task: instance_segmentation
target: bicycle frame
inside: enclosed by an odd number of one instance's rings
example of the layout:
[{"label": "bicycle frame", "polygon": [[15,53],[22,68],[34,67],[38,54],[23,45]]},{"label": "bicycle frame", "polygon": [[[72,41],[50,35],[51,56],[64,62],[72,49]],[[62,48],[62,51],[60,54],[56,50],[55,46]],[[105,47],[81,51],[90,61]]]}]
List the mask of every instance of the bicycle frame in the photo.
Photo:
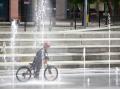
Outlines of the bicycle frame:
[{"label": "bicycle frame", "polygon": [[[33,63],[31,63],[27,66],[22,66],[17,70],[16,75],[17,79],[22,82],[27,81],[31,78],[32,74],[34,77],[35,73],[34,67]],[[55,80],[58,76],[58,71],[56,67],[48,64],[47,63],[44,69],[44,78],[49,81],[51,81]],[[23,79],[20,77],[19,76],[19,71],[26,69],[25,70],[27,69],[27,71],[23,71],[22,75]],[[53,76],[53,74],[54,74],[54,75]],[[26,78],[26,76],[27,76],[27,77]],[[50,79],[50,77],[51,77],[51,78]]]}]

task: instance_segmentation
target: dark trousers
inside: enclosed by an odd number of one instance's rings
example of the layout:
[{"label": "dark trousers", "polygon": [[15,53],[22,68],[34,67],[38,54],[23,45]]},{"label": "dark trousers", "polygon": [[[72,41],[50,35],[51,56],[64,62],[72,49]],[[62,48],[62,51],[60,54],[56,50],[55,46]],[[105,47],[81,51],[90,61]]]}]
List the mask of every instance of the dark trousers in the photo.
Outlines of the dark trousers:
[{"label": "dark trousers", "polygon": [[42,60],[37,59],[35,60],[34,61],[34,72],[35,76],[33,77],[38,78],[39,78],[40,68],[41,70],[42,64]]}]

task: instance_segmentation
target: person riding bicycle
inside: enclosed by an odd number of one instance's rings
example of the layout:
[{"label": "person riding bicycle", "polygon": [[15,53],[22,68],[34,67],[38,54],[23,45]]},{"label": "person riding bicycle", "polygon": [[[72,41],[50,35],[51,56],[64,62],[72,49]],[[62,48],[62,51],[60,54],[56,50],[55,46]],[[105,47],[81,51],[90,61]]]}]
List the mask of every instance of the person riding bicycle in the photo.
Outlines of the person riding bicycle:
[{"label": "person riding bicycle", "polygon": [[39,73],[42,66],[42,64],[46,64],[49,58],[47,54],[47,51],[50,46],[48,43],[44,43],[43,46],[43,48],[39,49],[37,52],[35,57],[34,58],[33,63],[33,67],[35,75],[34,77],[37,79],[39,79]]}]

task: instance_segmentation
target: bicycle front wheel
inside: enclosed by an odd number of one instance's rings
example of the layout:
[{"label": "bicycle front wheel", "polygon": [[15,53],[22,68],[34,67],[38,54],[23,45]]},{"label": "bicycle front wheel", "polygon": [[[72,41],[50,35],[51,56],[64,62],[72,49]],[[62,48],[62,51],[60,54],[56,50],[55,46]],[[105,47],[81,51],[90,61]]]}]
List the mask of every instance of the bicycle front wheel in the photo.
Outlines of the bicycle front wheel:
[{"label": "bicycle front wheel", "polygon": [[57,79],[58,75],[58,71],[56,67],[54,66],[49,66],[45,68],[44,75],[45,79],[49,81],[53,81]]},{"label": "bicycle front wheel", "polygon": [[24,67],[21,67],[17,70],[16,75],[17,80],[21,82],[25,82],[29,80],[31,77],[31,70],[26,66],[22,66]]}]

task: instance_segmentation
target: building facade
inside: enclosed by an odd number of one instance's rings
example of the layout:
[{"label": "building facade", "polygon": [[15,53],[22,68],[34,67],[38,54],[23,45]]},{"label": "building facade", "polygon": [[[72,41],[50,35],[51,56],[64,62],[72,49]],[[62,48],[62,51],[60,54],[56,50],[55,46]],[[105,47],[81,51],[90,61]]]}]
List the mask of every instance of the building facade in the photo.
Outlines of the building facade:
[{"label": "building facade", "polygon": [[[0,0],[0,21],[10,21],[12,19],[20,19],[22,21],[26,20],[28,21],[32,21],[33,16],[33,12],[34,4],[35,0]],[[55,13],[57,15],[55,15],[57,19],[65,19],[66,17],[66,13],[65,15],[66,9],[66,1],[68,0],[51,0],[52,4],[53,9],[54,7]]]},{"label": "building facade", "polygon": [[0,21],[8,21],[9,19],[9,2],[10,4],[9,0],[0,0]]},{"label": "building facade", "polygon": [[[35,0],[0,0],[0,21],[10,21],[12,19],[18,19],[22,21],[32,21],[33,15],[33,11],[35,10],[33,10],[35,2]],[[68,18],[70,15],[70,8],[69,3],[70,3],[69,1],[71,0],[50,0],[51,2],[52,8],[53,8],[55,13],[54,14],[56,15],[54,15],[56,19],[61,20]],[[110,11],[114,12],[112,14],[113,16],[117,15],[120,16],[119,9],[120,11],[120,3],[114,2],[117,0],[108,0],[110,1],[110,5],[112,10]],[[95,0],[97,1],[89,5],[89,7],[90,5],[89,10],[92,9],[92,12],[90,13],[95,13],[93,12],[97,11],[97,7],[98,5],[95,3],[98,1],[104,1],[102,0]],[[102,10],[104,13],[105,9],[105,5],[104,3],[100,3],[99,5],[100,6],[99,10]],[[79,11],[79,14],[83,14],[82,13],[81,11]],[[80,10],[81,8],[82,8],[81,6]]]}]

